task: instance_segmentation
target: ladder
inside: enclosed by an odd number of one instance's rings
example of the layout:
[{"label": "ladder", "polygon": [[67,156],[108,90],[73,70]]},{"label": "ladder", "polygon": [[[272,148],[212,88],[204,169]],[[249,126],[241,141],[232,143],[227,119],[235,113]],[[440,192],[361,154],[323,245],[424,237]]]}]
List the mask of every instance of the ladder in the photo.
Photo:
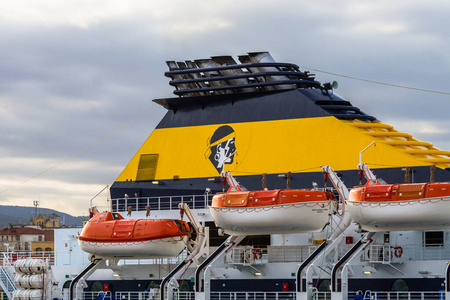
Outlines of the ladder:
[{"label": "ladder", "polygon": [[[12,299],[12,295],[13,293],[17,288],[14,283],[12,269],[13,271],[13,266],[10,262],[9,258],[4,252],[3,254],[3,264],[0,268],[0,285],[5,293],[7,295],[8,299]],[[10,271],[12,272],[8,272],[8,269],[12,270]]]}]

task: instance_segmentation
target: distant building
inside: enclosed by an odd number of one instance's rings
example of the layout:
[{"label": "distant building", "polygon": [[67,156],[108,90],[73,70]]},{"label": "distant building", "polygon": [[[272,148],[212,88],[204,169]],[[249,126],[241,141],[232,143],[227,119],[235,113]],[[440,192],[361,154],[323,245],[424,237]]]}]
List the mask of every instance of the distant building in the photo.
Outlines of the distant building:
[{"label": "distant building", "polygon": [[[5,228],[0,230],[0,251],[36,251],[37,248],[47,251],[53,251],[54,247],[53,243],[54,239],[54,234],[53,230],[45,230],[33,228],[14,228]],[[33,242],[47,242],[44,244],[38,245],[33,245]]]},{"label": "distant building", "polygon": [[60,217],[56,214],[52,213],[53,214],[46,215],[42,214],[38,214],[37,216],[31,218],[30,220],[30,224],[33,225],[40,226],[40,228],[57,228],[61,227]]}]

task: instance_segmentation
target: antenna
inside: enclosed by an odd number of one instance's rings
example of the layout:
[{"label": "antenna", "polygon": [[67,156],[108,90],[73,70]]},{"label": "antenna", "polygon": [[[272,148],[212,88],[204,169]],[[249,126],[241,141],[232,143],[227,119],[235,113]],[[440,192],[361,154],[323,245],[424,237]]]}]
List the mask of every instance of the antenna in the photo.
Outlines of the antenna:
[{"label": "antenna", "polygon": [[38,216],[37,215],[37,209],[39,205],[39,200],[35,200],[33,201],[33,205],[35,208],[34,217]]}]

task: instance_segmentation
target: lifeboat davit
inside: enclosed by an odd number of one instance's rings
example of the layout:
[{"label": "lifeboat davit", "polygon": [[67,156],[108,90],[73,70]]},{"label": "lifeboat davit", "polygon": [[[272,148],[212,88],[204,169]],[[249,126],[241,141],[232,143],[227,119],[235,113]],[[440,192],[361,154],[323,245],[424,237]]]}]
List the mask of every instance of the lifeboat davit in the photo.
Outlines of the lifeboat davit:
[{"label": "lifeboat davit", "polygon": [[214,196],[210,207],[210,211],[217,227],[223,228],[224,232],[230,235],[254,235],[278,233],[291,233],[320,232],[328,224],[330,215],[337,209],[337,202],[331,192],[315,190],[298,190],[294,189],[284,190],[269,190],[249,191],[243,186],[237,185],[232,187],[225,193],[219,193]]},{"label": "lifeboat davit", "polygon": [[350,192],[349,199],[346,201],[349,212],[353,221],[359,224],[362,229],[375,232],[380,231],[411,230],[450,228],[450,220],[448,213],[450,210],[450,183],[446,182],[440,183],[394,184],[387,184],[383,179],[371,179],[362,187],[353,188]]},{"label": "lifeboat davit", "polygon": [[118,213],[105,212],[97,214],[89,220],[78,237],[79,246],[84,251],[98,256],[107,257],[139,257],[152,258],[175,257],[184,249],[189,238],[189,227],[187,223],[181,220],[169,219],[125,219]]}]

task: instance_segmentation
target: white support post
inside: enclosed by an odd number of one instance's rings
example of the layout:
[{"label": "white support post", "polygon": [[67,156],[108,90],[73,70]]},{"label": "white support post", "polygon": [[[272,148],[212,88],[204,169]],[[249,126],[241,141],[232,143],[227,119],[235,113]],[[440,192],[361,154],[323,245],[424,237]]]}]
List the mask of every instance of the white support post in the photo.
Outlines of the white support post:
[{"label": "white support post", "polygon": [[[199,266],[196,272],[196,276],[196,280],[200,280],[200,276],[197,276],[201,274],[203,268],[204,268],[203,279],[203,291],[196,287],[195,300],[210,300],[210,289],[211,269],[215,262],[216,261],[229,251],[235,246],[239,244],[246,236],[242,235],[243,236],[231,236],[214,252],[204,261],[204,263]],[[200,282],[196,282],[196,285],[200,284]]]}]

